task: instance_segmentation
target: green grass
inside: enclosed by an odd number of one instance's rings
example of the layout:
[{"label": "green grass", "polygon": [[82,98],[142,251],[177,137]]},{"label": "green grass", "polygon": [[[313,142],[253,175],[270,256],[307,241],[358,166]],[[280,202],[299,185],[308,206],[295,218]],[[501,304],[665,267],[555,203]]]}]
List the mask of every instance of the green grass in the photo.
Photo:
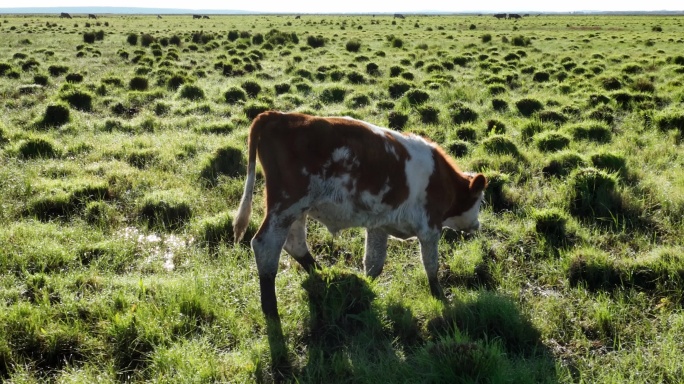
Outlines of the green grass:
[{"label": "green grass", "polygon": [[[484,382],[549,383],[682,382],[684,245],[684,111],[683,23],[674,16],[527,16],[513,23],[486,16],[409,16],[404,20],[380,15],[214,16],[200,25],[189,16],[102,15],[87,28],[82,17],[4,15],[0,20],[0,288],[0,381],[15,382],[329,382]],[[463,170],[484,172],[490,180],[481,214],[482,230],[474,237],[446,231],[440,243],[440,279],[449,299],[443,303],[431,298],[416,243],[390,241],[386,269],[374,282],[362,276],[363,230],[350,228],[334,239],[321,224],[309,222],[309,245],[324,269],[309,276],[290,257],[283,254],[276,283],[282,321],[280,327],[265,322],[260,307],[256,269],[248,243],[263,217],[263,176],[258,170],[253,214],[244,243],[232,244],[232,219],[243,191],[248,127],[253,117],[267,109],[353,116],[398,130],[423,134],[453,154]]]}]

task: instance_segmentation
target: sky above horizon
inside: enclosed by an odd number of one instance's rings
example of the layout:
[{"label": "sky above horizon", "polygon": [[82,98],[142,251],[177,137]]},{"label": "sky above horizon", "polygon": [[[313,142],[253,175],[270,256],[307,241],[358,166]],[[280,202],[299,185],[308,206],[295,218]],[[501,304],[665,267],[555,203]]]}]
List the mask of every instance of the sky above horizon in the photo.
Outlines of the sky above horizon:
[{"label": "sky above horizon", "polygon": [[565,12],[590,10],[595,11],[684,11],[684,0],[654,0],[648,1],[640,0],[608,1],[586,0],[563,1],[531,0],[508,1],[504,0],[486,0],[462,2],[443,0],[405,0],[383,1],[353,0],[339,1],[281,0],[277,1],[269,0],[236,1],[214,0],[149,0],[145,1],[135,0],[103,0],[95,2],[91,0],[25,0],[12,4],[4,1],[0,8],[21,7],[77,7],[100,6],[152,8],[207,9],[240,10],[260,12],[289,13],[379,13],[435,11],[452,12]]}]

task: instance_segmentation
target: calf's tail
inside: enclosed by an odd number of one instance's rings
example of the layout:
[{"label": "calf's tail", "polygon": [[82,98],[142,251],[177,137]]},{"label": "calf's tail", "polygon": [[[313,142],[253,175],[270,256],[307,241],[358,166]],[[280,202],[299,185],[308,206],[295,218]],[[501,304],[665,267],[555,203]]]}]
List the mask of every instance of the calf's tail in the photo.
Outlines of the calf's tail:
[{"label": "calf's tail", "polygon": [[233,221],[233,226],[234,242],[237,243],[242,240],[249,224],[249,219],[251,214],[256,172],[257,148],[261,133],[261,129],[268,117],[272,112],[265,112],[255,118],[250,127],[250,132],[248,142],[248,163],[247,176],[245,186],[239,207]]}]

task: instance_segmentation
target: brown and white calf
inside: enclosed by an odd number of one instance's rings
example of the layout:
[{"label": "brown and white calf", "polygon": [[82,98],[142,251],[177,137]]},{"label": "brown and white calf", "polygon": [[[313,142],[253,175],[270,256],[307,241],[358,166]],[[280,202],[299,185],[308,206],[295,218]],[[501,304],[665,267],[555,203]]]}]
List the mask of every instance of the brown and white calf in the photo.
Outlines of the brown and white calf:
[{"label": "brown and white calf", "polygon": [[260,282],[262,310],[267,317],[278,319],[275,283],[282,248],[309,272],[318,267],[306,244],[306,216],[319,220],[334,234],[340,230],[352,227],[367,228],[364,261],[365,273],[373,278],[379,275],[385,262],[388,236],[403,238],[417,237],[431,292],[435,297],[444,297],[438,281],[438,244],[443,226],[471,233],[479,228],[478,214],[487,182],[482,174],[473,175],[461,172],[451,158],[437,145],[415,135],[404,134],[347,117],[317,117],[296,113],[284,113],[269,111],[258,115],[251,124],[248,147],[248,169],[246,183],[240,206],[233,223],[236,244],[244,236],[251,212],[257,155],[262,165],[265,181],[266,217],[251,242],[255,255]]}]

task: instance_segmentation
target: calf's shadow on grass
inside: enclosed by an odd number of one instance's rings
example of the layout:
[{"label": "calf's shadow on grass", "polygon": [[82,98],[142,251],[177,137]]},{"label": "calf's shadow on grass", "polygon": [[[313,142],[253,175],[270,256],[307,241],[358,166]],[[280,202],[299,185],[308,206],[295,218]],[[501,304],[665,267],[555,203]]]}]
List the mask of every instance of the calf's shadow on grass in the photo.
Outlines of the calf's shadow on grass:
[{"label": "calf's shadow on grass", "polygon": [[441,313],[432,317],[416,317],[411,309],[398,301],[380,305],[374,303],[375,295],[365,279],[353,274],[332,270],[324,270],[310,275],[302,284],[309,298],[308,330],[295,348],[306,357],[294,365],[290,360],[280,324],[275,322],[268,322],[269,341],[271,349],[271,374],[276,382],[494,382],[510,381],[555,383],[559,381],[553,354],[542,344],[540,333],[520,311],[510,298],[490,291],[481,291],[471,300],[445,303]]}]

